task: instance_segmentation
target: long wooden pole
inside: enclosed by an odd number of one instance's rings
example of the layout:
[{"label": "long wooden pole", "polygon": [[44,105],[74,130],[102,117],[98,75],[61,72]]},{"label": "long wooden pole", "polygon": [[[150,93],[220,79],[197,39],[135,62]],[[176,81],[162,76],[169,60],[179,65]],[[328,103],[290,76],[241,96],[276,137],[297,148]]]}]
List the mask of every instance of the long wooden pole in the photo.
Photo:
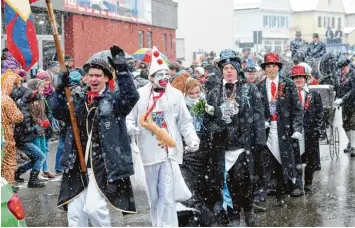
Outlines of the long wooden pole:
[{"label": "long wooden pole", "polygon": [[[70,89],[69,87],[65,87],[65,93],[68,104],[70,116],[71,121],[72,125],[77,152],[80,164],[80,170],[82,173],[86,173],[87,169],[81,142],[77,122],[74,111],[74,105]],[[52,28],[53,36],[55,44],[61,72],[66,72],[67,70],[66,66],[65,65],[63,54],[60,43],[53,9],[52,5],[51,0],[46,0],[46,1],[50,23]]]}]

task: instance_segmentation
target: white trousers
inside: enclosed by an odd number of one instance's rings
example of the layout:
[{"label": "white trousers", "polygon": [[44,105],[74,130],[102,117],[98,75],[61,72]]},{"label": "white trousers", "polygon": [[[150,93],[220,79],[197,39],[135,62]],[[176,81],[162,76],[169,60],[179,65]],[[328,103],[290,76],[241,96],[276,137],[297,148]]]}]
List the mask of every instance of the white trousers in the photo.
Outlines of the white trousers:
[{"label": "white trousers", "polygon": [[88,227],[88,219],[90,219],[91,224],[95,227],[111,227],[110,217],[106,199],[104,198],[99,190],[95,180],[94,174],[90,168],[88,170],[89,182],[88,187],[76,198],[69,203],[68,204],[68,227]]},{"label": "white trousers", "polygon": [[177,227],[178,225],[177,211],[176,210],[174,192],[174,175],[170,159],[166,159],[166,160],[160,163],[144,167],[146,177],[147,187],[148,187],[147,192],[150,208],[151,218],[153,227]]}]

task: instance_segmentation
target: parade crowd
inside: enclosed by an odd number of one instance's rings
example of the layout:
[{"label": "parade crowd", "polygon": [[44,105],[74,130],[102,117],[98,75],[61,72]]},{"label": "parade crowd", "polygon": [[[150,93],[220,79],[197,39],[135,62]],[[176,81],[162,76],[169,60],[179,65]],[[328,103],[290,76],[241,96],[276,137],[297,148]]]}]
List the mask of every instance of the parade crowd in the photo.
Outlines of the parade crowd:
[{"label": "parade crowd", "polygon": [[[28,188],[45,188],[48,179],[62,176],[57,206],[67,211],[68,225],[75,227],[98,226],[111,226],[108,203],[125,215],[136,213],[133,182],[144,190],[148,197],[152,226],[226,226],[232,222],[237,225],[242,217],[248,226],[255,226],[256,215],[277,206],[283,207],[291,199],[318,190],[312,187],[315,172],[321,170],[319,142],[327,140],[328,110],[324,109],[321,95],[308,87],[319,84],[312,69],[305,61],[293,65],[287,77],[280,76],[284,66],[278,54],[272,52],[266,53],[262,62],[258,63],[248,54],[239,57],[234,50],[223,50],[219,56],[204,63],[195,60],[187,69],[179,62],[166,63],[158,49],[153,48],[150,63],[125,58],[124,52],[119,46],[111,46],[109,58],[93,58],[80,68],[74,68],[74,60],[69,56],[64,57],[68,72],[60,72],[58,62],[53,61],[43,70],[39,70],[34,78],[28,80],[20,65],[5,48],[2,53],[1,100],[2,129],[4,133],[3,159],[1,165],[1,175],[18,192],[15,183],[24,183],[24,174],[29,171]],[[350,59],[342,59],[337,64],[337,73],[333,78],[335,95],[334,107],[342,108],[343,127],[349,142],[344,152],[355,156],[355,72]],[[85,154],[86,173],[81,172],[78,155],[64,88],[70,88],[75,109],[82,149]],[[315,58],[326,53],[316,34],[313,41],[306,54]],[[50,143],[53,138],[58,138],[54,167],[49,167]],[[297,39],[291,43],[292,56],[297,55],[297,48],[301,46],[300,33],[296,33]],[[20,153],[26,154],[28,160],[21,164],[16,164]],[[265,204],[274,195],[277,204]]]}]

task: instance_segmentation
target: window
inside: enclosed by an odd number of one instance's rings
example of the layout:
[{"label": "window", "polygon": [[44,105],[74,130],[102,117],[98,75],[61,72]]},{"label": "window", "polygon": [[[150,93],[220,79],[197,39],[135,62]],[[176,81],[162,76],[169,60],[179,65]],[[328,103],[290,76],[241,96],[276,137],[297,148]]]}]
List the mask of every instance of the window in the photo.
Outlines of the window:
[{"label": "window", "polygon": [[277,27],[280,28],[281,28],[281,16],[278,16],[277,19]]},{"label": "window", "polygon": [[263,23],[264,27],[269,27],[269,23],[268,16],[264,15],[263,18]]},{"label": "window", "polygon": [[326,17],[323,17],[323,27],[327,28],[325,27],[327,27],[326,22]]},{"label": "window", "polygon": [[167,48],[168,50],[167,45],[167,35],[168,34],[164,33],[164,50],[166,54],[167,52]]},{"label": "window", "polygon": [[331,21],[331,18],[329,17],[327,17],[327,27],[330,27],[331,26],[331,22],[330,24]]},{"label": "window", "polygon": [[171,37],[169,37],[170,39],[170,43],[169,41],[170,45],[170,51],[173,52],[173,39],[172,34],[168,35]]},{"label": "window", "polygon": [[152,32],[147,32],[147,48],[152,48]]},{"label": "window", "polygon": [[318,16],[318,27],[321,28],[322,26],[322,17],[320,16]]},{"label": "window", "polygon": [[332,17],[332,28],[335,28],[335,19],[336,18]]},{"label": "window", "polygon": [[286,28],[289,28],[288,17],[286,17]]},{"label": "window", "polygon": [[272,50],[272,45],[271,41],[267,41],[267,40],[264,42],[265,46],[264,44],[265,48],[266,53],[267,52],[271,52]]},{"label": "window", "polygon": [[138,31],[138,40],[139,48],[143,48],[144,46],[144,35],[143,31]]},{"label": "window", "polygon": [[341,25],[341,18],[339,16],[338,21],[338,28],[339,28],[343,27]]},{"label": "window", "polygon": [[282,49],[282,42],[280,41],[275,41],[275,50],[273,50],[277,53],[281,53]]}]

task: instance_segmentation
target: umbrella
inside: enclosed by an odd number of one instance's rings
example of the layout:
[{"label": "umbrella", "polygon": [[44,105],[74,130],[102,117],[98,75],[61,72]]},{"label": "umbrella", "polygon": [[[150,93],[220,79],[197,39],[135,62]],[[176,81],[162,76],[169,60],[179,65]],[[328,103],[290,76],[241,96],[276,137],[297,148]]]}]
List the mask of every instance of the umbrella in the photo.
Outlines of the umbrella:
[{"label": "umbrella", "polygon": [[[142,62],[149,63],[151,62],[152,50],[151,48],[140,48],[142,49],[138,49],[135,53],[132,54],[133,58],[134,58]],[[166,56],[162,53],[160,51],[161,55],[161,56],[165,64],[169,64],[170,62]]]},{"label": "umbrella", "polygon": [[[91,56],[88,60],[88,62],[92,60],[92,59],[99,58],[105,59],[107,62],[107,58],[108,56],[112,57],[111,55],[111,51],[109,50],[106,50],[99,52]],[[125,52],[125,57],[127,60],[132,59],[133,59],[133,56]]]}]

